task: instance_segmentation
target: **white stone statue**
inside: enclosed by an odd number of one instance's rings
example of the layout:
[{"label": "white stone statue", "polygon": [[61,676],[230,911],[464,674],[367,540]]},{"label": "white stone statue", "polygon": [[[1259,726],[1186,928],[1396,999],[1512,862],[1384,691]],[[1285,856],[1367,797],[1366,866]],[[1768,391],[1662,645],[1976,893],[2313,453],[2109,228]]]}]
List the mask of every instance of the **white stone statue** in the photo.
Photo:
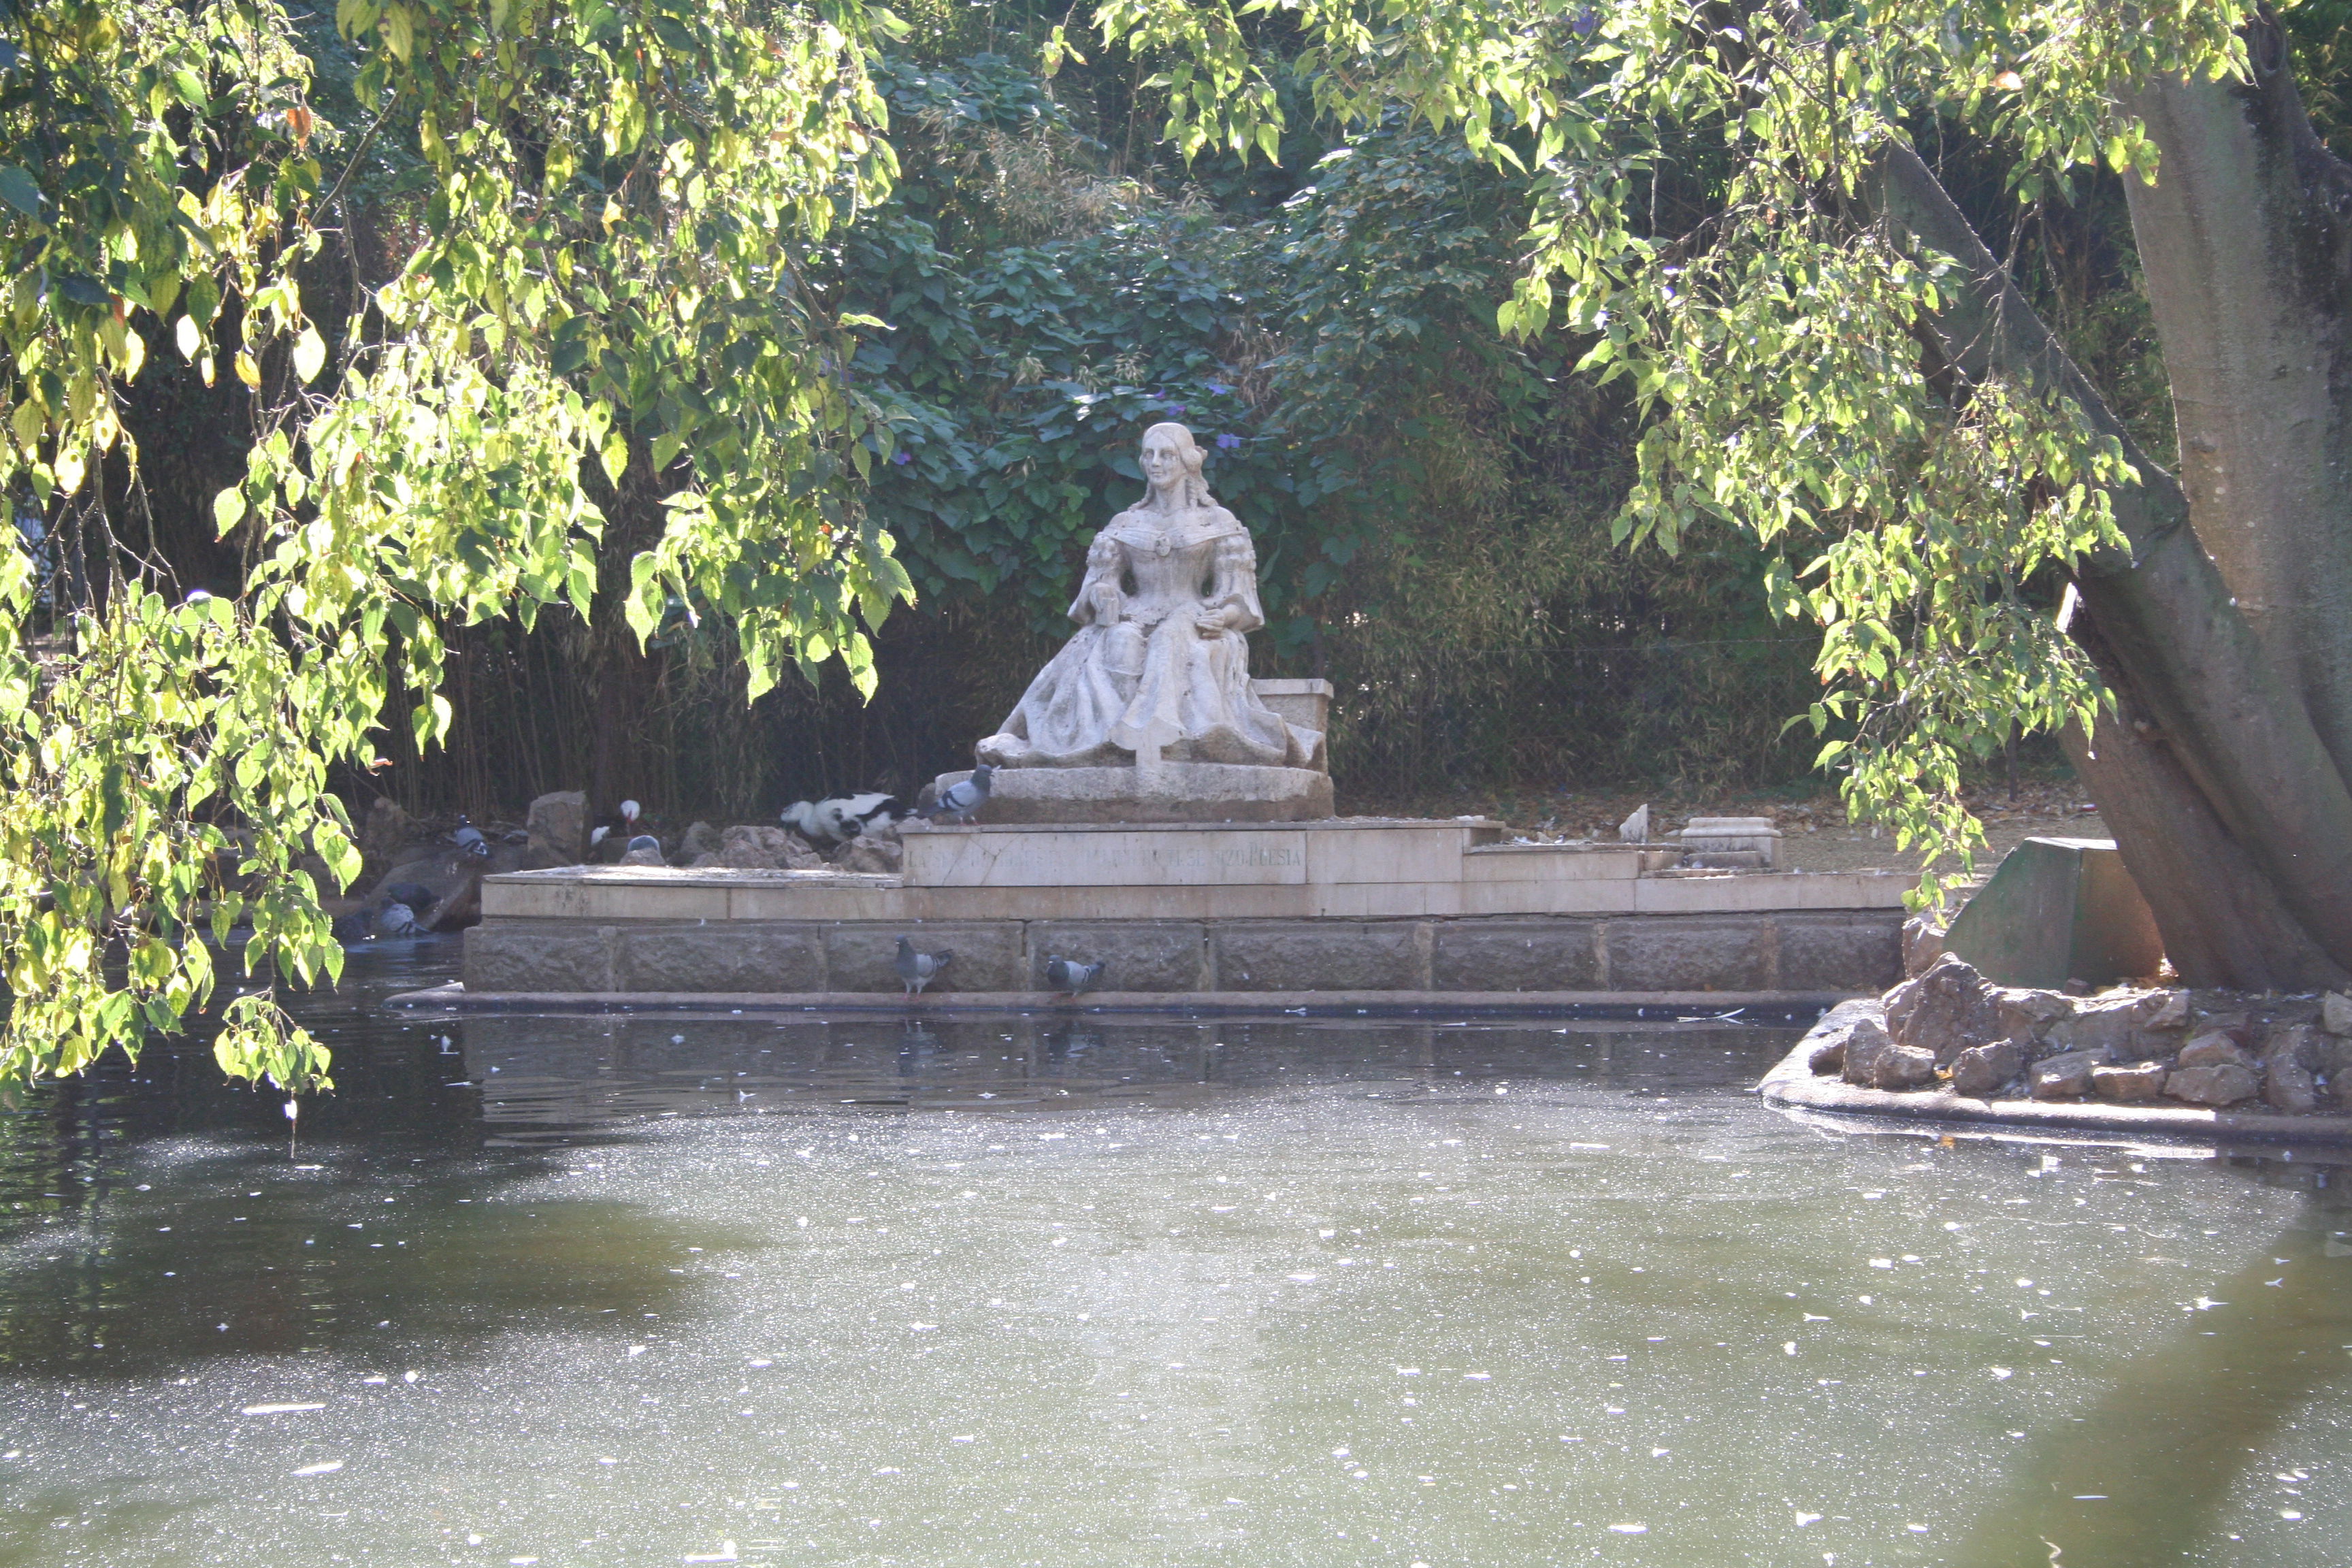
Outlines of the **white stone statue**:
[{"label": "white stone statue", "polygon": [[1081,768],[1177,763],[1318,768],[1325,737],[1277,716],[1251,688],[1246,634],[1264,626],[1253,541],[1232,512],[1215,502],[1202,478],[1203,454],[1184,425],[1160,422],[1145,432],[1139,457],[1149,492],[1099,531],[1089,549],[1085,577],[1068,614],[1080,628],[1038,675],[998,733],[978,742],[978,760],[1003,768]]}]

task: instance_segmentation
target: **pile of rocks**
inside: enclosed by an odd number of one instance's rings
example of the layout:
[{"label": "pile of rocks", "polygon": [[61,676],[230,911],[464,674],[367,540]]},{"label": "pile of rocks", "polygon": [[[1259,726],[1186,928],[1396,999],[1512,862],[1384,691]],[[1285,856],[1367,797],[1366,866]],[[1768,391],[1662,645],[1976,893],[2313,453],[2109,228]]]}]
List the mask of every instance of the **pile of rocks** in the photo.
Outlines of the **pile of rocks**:
[{"label": "pile of rocks", "polygon": [[810,869],[898,874],[902,865],[902,846],[896,827],[877,829],[822,852],[787,828],[763,825],[738,826],[720,829],[699,820],[688,828],[678,851],[682,863],[692,868]]},{"label": "pile of rocks", "polygon": [[2090,996],[1992,984],[1964,961],[1948,955],[1816,1040],[1808,1061],[1813,1072],[1864,1088],[1892,1091],[1949,1092],[1982,1100],[2166,1101],[2218,1109],[2257,1101],[2273,1112],[2340,1114],[2352,1110],[2352,998],[2338,994],[2300,997],[2159,988],[2122,988]]}]

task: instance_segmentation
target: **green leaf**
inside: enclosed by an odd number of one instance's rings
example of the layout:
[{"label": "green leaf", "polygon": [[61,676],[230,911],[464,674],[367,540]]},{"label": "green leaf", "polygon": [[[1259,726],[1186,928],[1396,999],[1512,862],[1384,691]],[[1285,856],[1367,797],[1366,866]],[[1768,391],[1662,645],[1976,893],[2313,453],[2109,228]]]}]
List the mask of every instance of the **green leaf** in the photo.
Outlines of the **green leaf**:
[{"label": "green leaf", "polygon": [[327,353],[326,345],[314,326],[306,326],[295,343],[292,356],[294,368],[299,378],[305,385],[314,381],[323,368]]},{"label": "green leaf", "polygon": [[30,174],[21,167],[12,164],[0,164],[0,200],[28,216],[37,219],[42,217],[46,199],[38,184]]}]

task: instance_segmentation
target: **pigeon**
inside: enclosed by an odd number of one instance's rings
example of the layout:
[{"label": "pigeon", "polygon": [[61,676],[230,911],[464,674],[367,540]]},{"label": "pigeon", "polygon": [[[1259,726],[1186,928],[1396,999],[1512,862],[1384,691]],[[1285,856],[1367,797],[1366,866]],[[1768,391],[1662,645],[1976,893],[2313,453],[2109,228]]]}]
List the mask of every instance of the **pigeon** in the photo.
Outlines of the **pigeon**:
[{"label": "pigeon", "polygon": [[928,814],[930,818],[947,816],[968,822],[990,797],[993,764],[980,764],[969,779],[960,782],[940,792],[938,800]]},{"label": "pigeon", "polygon": [[428,910],[438,900],[433,890],[420,883],[404,881],[385,884],[377,890],[385,902],[405,905],[414,911]]},{"label": "pigeon", "polygon": [[1107,961],[1098,961],[1090,964],[1073,961],[1057,955],[1048,955],[1044,973],[1050,988],[1058,993],[1073,995],[1096,988],[1107,966]]},{"label": "pigeon", "polygon": [[457,845],[463,855],[478,858],[486,858],[492,852],[483,833],[461,815],[458,819],[458,826],[450,836],[451,841]]},{"label": "pigeon", "polygon": [[907,995],[910,997],[921,993],[930,981],[953,960],[953,952],[946,950],[934,953],[919,952],[906,935],[898,937],[897,952],[893,967],[904,984]]},{"label": "pigeon", "polygon": [[397,937],[415,934],[422,929],[415,912],[409,905],[398,901],[387,900],[373,918],[376,932],[381,935]]},{"label": "pigeon", "polygon": [[632,837],[627,842],[625,847],[628,852],[650,851],[659,853],[661,847],[659,839],[656,836],[641,834]]}]

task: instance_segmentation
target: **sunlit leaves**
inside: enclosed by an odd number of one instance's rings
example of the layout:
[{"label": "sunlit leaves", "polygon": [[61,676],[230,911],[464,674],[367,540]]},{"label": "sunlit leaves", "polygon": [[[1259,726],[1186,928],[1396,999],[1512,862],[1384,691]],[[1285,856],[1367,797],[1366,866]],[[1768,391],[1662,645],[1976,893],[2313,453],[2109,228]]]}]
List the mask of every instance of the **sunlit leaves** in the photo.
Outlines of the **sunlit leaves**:
[{"label": "sunlit leaves", "polygon": [[[355,95],[390,124],[414,124],[436,184],[420,198],[400,276],[360,307],[332,351],[300,289],[342,178],[321,177],[320,153],[355,145],[307,104],[308,68],[278,3],[65,0],[0,13],[0,35],[50,72],[49,99],[0,102],[13,144],[51,148],[39,173],[0,165],[0,232],[14,269],[1,283],[0,491],[59,509],[125,441],[115,401],[163,335],[211,385],[222,353],[256,414],[244,473],[211,502],[250,568],[236,596],[184,595],[141,556],[79,545],[104,591],[51,605],[17,531],[0,539],[0,963],[14,1002],[0,1046],[0,1079],[66,1071],[177,1023],[211,993],[218,954],[239,949],[256,984],[230,1002],[215,1048],[225,1069],[299,1088],[324,1081],[329,1055],[278,1011],[272,983],[331,981],[343,960],[318,901],[360,870],[329,767],[371,760],[395,678],[413,695],[420,742],[446,731],[439,627],[555,608],[590,613],[608,526],[587,477],[669,496],[631,609],[648,632],[674,606],[730,616],[767,666],[838,657],[871,689],[864,632],[910,590],[880,533],[856,518],[842,451],[874,439],[870,413],[839,385],[837,331],[801,279],[813,244],[886,189],[892,171],[856,5],[809,12],[677,2],[617,9],[603,0],[499,0],[485,7],[340,0],[335,22],[362,58]],[[34,661],[27,624],[53,609],[66,624]]]},{"label": "sunlit leaves", "polygon": [[[1952,286],[1949,259],[1909,246],[1873,216],[1869,183],[1877,153],[1944,119],[2004,150],[2020,200],[2065,194],[2076,171],[2096,164],[2160,179],[2151,142],[2124,106],[2133,87],[2163,74],[2242,72],[2245,0],[2034,0],[1970,7],[1918,0],[1727,7],[1684,0],[1255,0],[1244,13],[1279,10],[1300,36],[1317,110],[1354,126],[1402,110],[1454,133],[1494,165],[1534,174],[1521,275],[1495,318],[1506,333],[1575,333],[1584,373],[1627,386],[1646,415],[1619,536],[1674,552],[1695,527],[1728,523],[1780,552],[1764,587],[1778,612],[1821,626],[1823,697],[1810,717],[1856,809],[1893,822],[1898,839],[1965,855],[1980,836],[1958,800],[1960,762],[1997,748],[2013,727],[2047,730],[2088,713],[2097,690],[2032,590],[2116,538],[2110,495],[2135,479],[2118,450],[2072,405],[2009,382],[1937,375],[1921,350]],[[1097,13],[1112,37],[1175,55],[1210,93],[1171,91],[1169,132],[1184,148],[1251,145],[1269,112],[1222,1],[1108,0]],[[1685,234],[1656,232],[1659,181],[1704,182],[1706,218]]]}]

